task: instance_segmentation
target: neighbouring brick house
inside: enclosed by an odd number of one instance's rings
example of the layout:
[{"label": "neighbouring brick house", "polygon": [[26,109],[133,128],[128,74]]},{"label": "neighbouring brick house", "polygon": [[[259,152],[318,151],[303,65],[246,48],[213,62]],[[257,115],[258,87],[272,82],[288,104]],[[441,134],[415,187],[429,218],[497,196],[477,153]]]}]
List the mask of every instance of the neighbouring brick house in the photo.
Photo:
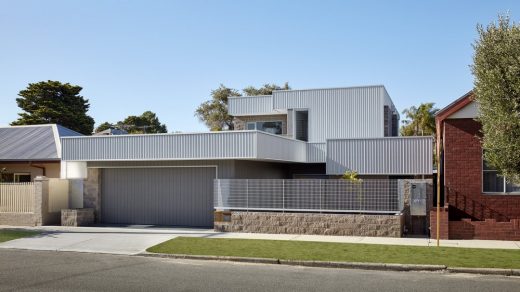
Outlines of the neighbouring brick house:
[{"label": "neighbouring brick house", "polygon": [[[474,92],[469,92],[437,113],[436,118],[438,149],[442,144],[442,151],[438,151],[441,164],[440,174],[441,180],[441,193],[444,199],[444,206],[441,210],[440,223],[440,237],[444,239],[485,239],[508,240],[520,240],[520,186],[507,183],[499,173],[483,161],[480,133],[481,125],[476,119],[478,112],[478,105],[474,100]],[[431,225],[432,237],[436,237],[436,213],[434,209],[431,213]]]}]

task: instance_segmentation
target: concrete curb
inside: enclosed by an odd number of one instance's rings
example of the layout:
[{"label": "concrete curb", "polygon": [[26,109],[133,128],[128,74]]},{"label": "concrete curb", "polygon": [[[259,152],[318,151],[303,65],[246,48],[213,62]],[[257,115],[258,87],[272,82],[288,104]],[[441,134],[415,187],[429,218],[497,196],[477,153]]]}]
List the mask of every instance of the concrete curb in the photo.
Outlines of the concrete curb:
[{"label": "concrete curb", "polygon": [[169,254],[144,252],[136,256],[167,258],[201,260],[226,261],[237,262],[271,264],[277,264],[295,266],[317,267],[326,268],[360,269],[367,270],[396,271],[412,271],[435,272],[462,273],[489,275],[514,276],[520,276],[520,269],[475,268],[470,268],[448,267],[444,265],[399,264],[381,263],[345,262],[308,261],[298,260],[287,260],[271,258],[251,258],[245,257],[223,256],[198,255],[178,254]]},{"label": "concrete curb", "polygon": [[335,262],[313,261],[285,260],[278,260],[280,264],[288,265],[316,267],[335,268],[359,269],[372,270],[380,270],[403,271],[444,271],[447,267],[443,265],[425,265],[403,264],[396,264],[374,263],[352,262]]},{"label": "concrete curb", "polygon": [[174,254],[152,253],[146,252],[144,253],[137,254],[137,256],[153,257],[166,258],[185,259],[200,260],[226,261],[239,262],[255,263],[272,264],[280,264],[280,261],[278,259],[270,258],[251,258],[245,257],[223,256],[214,256],[196,255],[178,254]]},{"label": "concrete curb", "polygon": [[452,267],[448,267],[447,270],[450,273],[463,273],[476,274],[493,275],[514,276],[520,276],[520,270],[510,269],[485,268],[468,268]]},{"label": "concrete curb", "polygon": [[[138,256],[181,259],[204,260],[240,262],[270,264],[278,264],[296,266],[331,268],[356,269],[389,271],[416,271],[439,272],[445,272],[448,268],[444,265],[395,264],[375,263],[349,262],[336,262],[314,261],[290,260],[286,260],[271,258],[251,258],[245,257],[223,256],[194,255],[180,254],[172,254],[152,253],[146,252],[136,255]],[[451,271],[456,273],[456,270]],[[507,275],[512,275],[511,273]]]}]

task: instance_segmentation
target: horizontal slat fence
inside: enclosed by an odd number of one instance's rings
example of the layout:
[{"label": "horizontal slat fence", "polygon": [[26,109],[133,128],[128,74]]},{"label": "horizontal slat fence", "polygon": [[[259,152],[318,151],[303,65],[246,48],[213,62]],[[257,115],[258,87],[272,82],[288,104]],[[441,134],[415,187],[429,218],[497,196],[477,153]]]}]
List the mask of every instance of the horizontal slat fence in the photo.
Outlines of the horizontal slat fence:
[{"label": "horizontal slat fence", "polygon": [[0,213],[30,213],[34,212],[35,187],[34,183],[0,183]]}]

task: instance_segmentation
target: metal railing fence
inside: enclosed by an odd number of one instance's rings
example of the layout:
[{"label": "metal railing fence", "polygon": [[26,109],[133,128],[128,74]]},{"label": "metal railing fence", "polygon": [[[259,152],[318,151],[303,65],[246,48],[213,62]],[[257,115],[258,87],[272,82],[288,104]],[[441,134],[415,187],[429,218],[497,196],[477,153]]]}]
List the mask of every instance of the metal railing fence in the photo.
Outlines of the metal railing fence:
[{"label": "metal railing fence", "polygon": [[403,198],[398,192],[398,185],[397,180],[385,179],[373,179],[354,182],[338,179],[217,179],[214,182],[214,207],[218,210],[244,210],[267,211],[310,212],[363,213],[397,213],[403,211]]},{"label": "metal railing fence", "polygon": [[35,183],[0,183],[0,213],[30,213],[34,212],[35,188]]}]

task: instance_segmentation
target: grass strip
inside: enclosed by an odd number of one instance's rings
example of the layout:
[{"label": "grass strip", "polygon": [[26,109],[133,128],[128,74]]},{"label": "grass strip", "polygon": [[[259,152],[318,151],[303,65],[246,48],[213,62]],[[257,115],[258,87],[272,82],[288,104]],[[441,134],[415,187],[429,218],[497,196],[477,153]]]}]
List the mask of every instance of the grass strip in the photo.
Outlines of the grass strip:
[{"label": "grass strip", "polygon": [[157,253],[199,255],[228,256],[263,258],[271,258],[295,260],[383,263],[416,264],[443,265],[451,267],[494,268],[520,269],[520,250],[494,249],[460,248],[452,247],[432,247],[389,245],[340,243],[297,241],[269,240],[237,239],[216,239],[189,237],[177,237],[147,249],[148,252]]},{"label": "grass strip", "polygon": [[6,229],[0,229],[0,243],[3,242],[20,238],[32,236],[39,234],[39,232],[35,231],[24,230]]}]

